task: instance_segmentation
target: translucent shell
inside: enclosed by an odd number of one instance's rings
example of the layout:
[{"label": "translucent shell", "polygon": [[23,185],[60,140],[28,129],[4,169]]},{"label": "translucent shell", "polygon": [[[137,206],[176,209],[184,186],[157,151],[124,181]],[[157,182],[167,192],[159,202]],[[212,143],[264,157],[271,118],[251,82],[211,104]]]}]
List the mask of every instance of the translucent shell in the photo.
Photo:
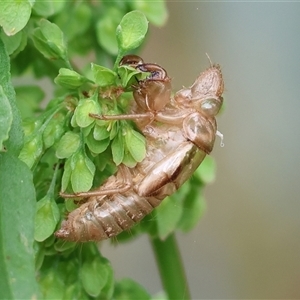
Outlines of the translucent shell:
[{"label": "translucent shell", "polygon": [[62,223],[61,228],[54,234],[59,238],[76,242],[98,241],[115,236],[124,230],[128,230],[153,210],[167,196],[172,194],[188,180],[203,160],[205,156],[212,151],[216,135],[221,135],[217,130],[215,116],[218,112],[222,104],[222,95],[224,88],[224,84],[220,67],[217,65],[213,65],[202,73],[190,88],[185,88],[177,92],[172,99],[171,94],[171,82],[165,70],[158,65],[146,63],[139,57],[135,55],[128,55],[121,60],[120,64],[126,64],[150,74],[145,80],[138,81],[136,85],[132,86],[134,99],[136,103],[128,115],[102,116],[92,115],[96,119],[133,119],[146,139],[146,157],[132,169],[120,164],[116,174],[112,176],[101,186],[94,191],[79,193],[73,195],[61,194],[65,198],[82,197],[86,202],[70,213]]}]

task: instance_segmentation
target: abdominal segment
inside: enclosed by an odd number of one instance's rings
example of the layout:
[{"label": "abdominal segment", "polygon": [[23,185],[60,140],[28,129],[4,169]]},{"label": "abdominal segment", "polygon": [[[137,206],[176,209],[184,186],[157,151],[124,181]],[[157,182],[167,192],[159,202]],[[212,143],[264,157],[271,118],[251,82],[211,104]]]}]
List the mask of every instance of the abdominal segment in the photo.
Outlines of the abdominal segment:
[{"label": "abdominal segment", "polygon": [[132,190],[122,194],[116,194],[107,196],[96,197],[91,201],[84,204],[70,213],[67,219],[62,222],[61,229],[56,232],[57,237],[70,241],[82,242],[103,240],[117,235],[123,231],[128,229],[140,221],[147,215],[157,206],[160,204],[161,200],[157,199],[154,197],[140,197]]}]

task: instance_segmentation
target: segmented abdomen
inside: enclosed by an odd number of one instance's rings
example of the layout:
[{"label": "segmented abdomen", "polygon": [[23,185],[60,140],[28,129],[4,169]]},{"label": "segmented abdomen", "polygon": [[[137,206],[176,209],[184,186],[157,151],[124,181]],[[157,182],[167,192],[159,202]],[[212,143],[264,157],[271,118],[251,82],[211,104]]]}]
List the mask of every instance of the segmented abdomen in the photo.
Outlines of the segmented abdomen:
[{"label": "segmented abdomen", "polygon": [[117,194],[106,196],[96,197],[92,200],[82,205],[70,213],[67,219],[62,222],[61,229],[55,233],[56,236],[65,240],[78,242],[97,241],[103,240],[117,235],[123,231],[130,228],[151,212],[154,208],[160,204],[161,200],[159,200],[154,197],[140,197],[132,190],[131,190],[123,194]]}]

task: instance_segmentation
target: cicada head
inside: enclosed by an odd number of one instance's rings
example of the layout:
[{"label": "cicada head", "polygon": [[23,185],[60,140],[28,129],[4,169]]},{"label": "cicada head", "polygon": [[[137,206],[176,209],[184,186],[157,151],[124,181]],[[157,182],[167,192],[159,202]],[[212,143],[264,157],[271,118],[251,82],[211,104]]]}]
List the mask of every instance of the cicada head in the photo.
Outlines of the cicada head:
[{"label": "cicada head", "polygon": [[190,88],[185,88],[177,92],[174,97],[176,102],[186,107],[194,108],[201,113],[208,116],[215,116],[219,111],[222,105],[223,100],[222,96],[224,89],[224,83],[220,67],[219,65],[212,65],[212,66],[200,74],[194,83]]},{"label": "cicada head", "polygon": [[145,80],[139,81],[138,85],[134,86],[134,90],[133,94],[136,102],[139,107],[146,111],[159,111],[164,108],[166,104],[170,101],[171,93],[171,80],[168,76],[166,71],[163,68],[156,64],[142,64],[135,67],[143,72],[148,72],[151,74]]},{"label": "cicada head", "polygon": [[134,68],[144,63],[143,59],[140,57],[136,55],[130,54],[131,55],[127,55],[122,58],[119,64],[121,65],[119,66],[126,65],[130,66]]}]

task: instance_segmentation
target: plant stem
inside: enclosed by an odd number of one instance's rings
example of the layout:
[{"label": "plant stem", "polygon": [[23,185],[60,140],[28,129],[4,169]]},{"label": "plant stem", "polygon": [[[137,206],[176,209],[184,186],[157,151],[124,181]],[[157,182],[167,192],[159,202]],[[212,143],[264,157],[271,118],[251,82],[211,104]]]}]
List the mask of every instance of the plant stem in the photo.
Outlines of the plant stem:
[{"label": "plant stem", "polygon": [[169,300],[186,300],[191,299],[187,282],[182,262],[181,257],[177,244],[176,239],[174,234],[171,234],[168,238],[162,241],[158,238],[150,238],[151,242],[159,270],[162,283]]}]

